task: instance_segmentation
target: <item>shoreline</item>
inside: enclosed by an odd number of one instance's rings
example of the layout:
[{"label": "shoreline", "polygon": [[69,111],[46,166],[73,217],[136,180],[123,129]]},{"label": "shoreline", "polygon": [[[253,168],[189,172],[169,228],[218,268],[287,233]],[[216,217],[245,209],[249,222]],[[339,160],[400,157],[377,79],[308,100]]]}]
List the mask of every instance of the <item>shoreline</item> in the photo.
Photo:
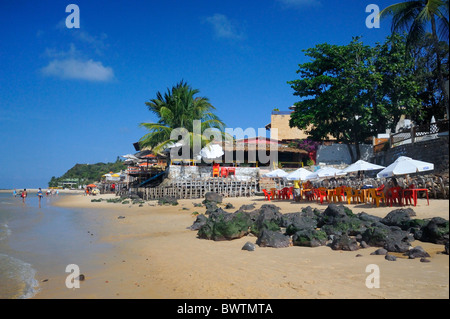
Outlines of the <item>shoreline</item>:
[{"label": "shoreline", "polygon": [[[444,246],[414,241],[411,246],[421,246],[431,254],[430,264],[399,257],[396,262],[386,261],[383,256],[370,255],[377,247],[348,251],[333,251],[330,247],[324,246],[314,248],[293,246],[285,248],[265,248],[257,246],[254,252],[240,250],[247,241],[255,243],[257,238],[251,235],[230,241],[213,241],[196,238],[197,232],[187,229],[195,220],[194,212],[204,213],[206,207],[194,207],[194,203],[201,203],[203,199],[179,200],[179,206],[159,206],[156,201],[145,202],[142,207],[130,204],[99,202],[91,202],[92,198],[116,198],[112,195],[84,196],[79,194],[72,196],[62,196],[51,204],[55,206],[80,209],[92,235],[92,245],[105,245],[109,247],[98,254],[80,271],[87,278],[80,283],[80,289],[67,289],[64,283],[68,273],[48,274],[38,270],[37,277],[41,289],[32,299],[65,298],[85,298],[176,299],[300,299],[384,299],[449,298],[449,255],[440,254]],[[295,203],[288,201],[265,201],[263,196],[246,198],[223,198],[223,204],[232,203],[235,208],[227,211],[234,212],[243,204],[255,203],[257,209],[263,204],[271,203],[280,207],[282,213],[296,212],[307,206],[324,210],[328,205],[313,202]],[[449,220],[449,200],[430,200],[429,207],[424,200],[420,199],[417,207],[410,206],[416,213],[415,218],[442,217]],[[355,213],[362,212],[382,217],[398,207],[375,207],[371,205],[345,205]],[[381,284],[379,289],[366,288],[366,267],[370,264],[379,264]],[[358,253],[363,257],[355,258]]]}]

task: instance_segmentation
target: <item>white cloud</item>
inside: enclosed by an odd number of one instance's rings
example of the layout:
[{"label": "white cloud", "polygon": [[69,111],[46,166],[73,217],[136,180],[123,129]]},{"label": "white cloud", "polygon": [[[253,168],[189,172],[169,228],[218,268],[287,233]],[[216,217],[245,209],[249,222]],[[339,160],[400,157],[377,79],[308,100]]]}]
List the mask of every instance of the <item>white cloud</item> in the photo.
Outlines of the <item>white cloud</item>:
[{"label": "white cloud", "polygon": [[69,58],[65,59],[56,59],[52,61],[45,67],[40,70],[44,75],[57,77],[63,79],[73,79],[103,82],[114,79],[114,73],[112,67],[105,67],[102,63],[91,59],[87,60],[82,60],[74,58]]},{"label": "white cloud", "polygon": [[285,7],[288,8],[300,8],[316,6],[321,6],[321,4],[320,0],[276,0],[279,2]]},{"label": "white cloud", "polygon": [[237,24],[231,21],[226,15],[216,13],[212,16],[206,18],[205,21],[210,24],[211,24],[217,37],[222,38],[240,40],[244,40],[245,36],[244,32],[238,28]]}]

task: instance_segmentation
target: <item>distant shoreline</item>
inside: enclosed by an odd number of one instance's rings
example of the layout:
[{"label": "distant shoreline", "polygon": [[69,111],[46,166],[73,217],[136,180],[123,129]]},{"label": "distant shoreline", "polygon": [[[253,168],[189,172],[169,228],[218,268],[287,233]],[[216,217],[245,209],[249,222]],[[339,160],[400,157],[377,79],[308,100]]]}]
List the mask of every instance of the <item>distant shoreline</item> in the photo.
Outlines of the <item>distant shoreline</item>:
[{"label": "distant shoreline", "polygon": [[[69,189],[58,189],[59,193],[63,193],[67,194],[71,193],[75,194],[79,193],[83,193],[85,191],[82,189],[75,189],[77,190]],[[12,193],[14,189],[0,189],[0,193]],[[38,190],[38,188],[26,188],[28,192],[33,193],[37,192]],[[19,194],[21,190],[24,190],[21,188],[16,188],[16,190]],[[48,188],[41,188],[43,192],[44,191],[45,192]]]}]

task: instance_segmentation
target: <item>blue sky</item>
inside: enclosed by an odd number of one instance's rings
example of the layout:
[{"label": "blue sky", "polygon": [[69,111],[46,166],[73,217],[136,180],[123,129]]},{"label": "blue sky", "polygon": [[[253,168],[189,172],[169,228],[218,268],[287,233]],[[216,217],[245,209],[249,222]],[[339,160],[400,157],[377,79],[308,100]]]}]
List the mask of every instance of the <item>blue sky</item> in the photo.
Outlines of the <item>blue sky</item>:
[{"label": "blue sky", "polygon": [[[398,1],[328,0],[304,0],[216,1],[212,0],[124,1],[71,0],[67,1],[6,0],[0,2],[0,188],[24,188],[47,187],[51,176],[60,176],[77,163],[114,162],[117,156],[135,152],[132,144],[147,132],[138,123],[157,121],[146,107],[145,102],[155,97],[157,91],[165,91],[182,79],[200,91],[200,96],[206,96],[215,107],[220,118],[231,128],[263,128],[270,120],[270,113],[275,107],[284,110],[297,101],[287,81],[297,79],[298,64],[307,62],[301,51],[321,43],[348,44],[354,36],[363,36],[362,41],[369,45],[383,41],[390,32],[390,20],[383,20],[379,29],[366,28],[366,5],[373,3],[382,8]],[[66,12],[66,6],[72,3],[78,5],[80,12],[80,28],[67,28],[65,22],[70,13]]]}]

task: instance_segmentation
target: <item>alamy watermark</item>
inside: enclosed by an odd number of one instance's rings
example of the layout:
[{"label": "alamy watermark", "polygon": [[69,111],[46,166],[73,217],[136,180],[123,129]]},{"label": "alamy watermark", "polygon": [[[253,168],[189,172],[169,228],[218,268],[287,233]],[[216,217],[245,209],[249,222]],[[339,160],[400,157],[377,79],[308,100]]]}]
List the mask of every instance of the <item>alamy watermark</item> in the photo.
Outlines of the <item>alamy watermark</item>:
[{"label": "alamy watermark", "polygon": [[380,11],[379,6],[375,4],[370,4],[366,6],[366,13],[370,13],[366,18],[365,23],[367,28],[371,29],[374,28],[380,28],[380,14],[379,16]]},{"label": "alamy watermark", "polygon": [[[259,128],[256,130],[253,128],[248,128],[244,130],[241,128],[225,128],[223,133],[216,129],[211,128],[207,128],[202,131],[200,120],[194,120],[192,133],[183,127],[171,130],[170,139],[177,142],[170,148],[170,158],[173,160],[188,160],[195,159],[201,154],[202,148],[202,139],[211,141],[202,149],[206,149],[215,144],[222,146],[224,156],[212,157],[203,156],[202,159],[205,163],[231,163],[233,162],[244,163],[246,153],[248,162],[258,162],[272,167],[278,160],[278,131],[276,128],[271,130],[271,137],[268,143],[264,136],[261,141],[261,136],[265,135],[265,128]],[[259,136],[257,143],[246,143],[244,139],[235,140],[236,137],[249,137]]]},{"label": "alamy watermark", "polygon": [[80,10],[77,4],[70,4],[66,6],[66,10],[65,10],[68,14],[70,11],[70,13],[66,18],[65,23],[67,28],[71,29],[72,28],[80,28]]},{"label": "alamy watermark", "polygon": [[75,288],[80,288],[80,269],[78,265],[74,264],[70,264],[66,266],[66,270],[65,271],[66,273],[70,273],[66,278],[65,283],[66,287],[70,289]]},{"label": "alamy watermark", "polygon": [[380,269],[378,265],[374,264],[369,264],[368,266],[367,264],[365,271],[370,273],[366,278],[365,284],[367,288],[371,289],[376,288],[380,288]]}]

